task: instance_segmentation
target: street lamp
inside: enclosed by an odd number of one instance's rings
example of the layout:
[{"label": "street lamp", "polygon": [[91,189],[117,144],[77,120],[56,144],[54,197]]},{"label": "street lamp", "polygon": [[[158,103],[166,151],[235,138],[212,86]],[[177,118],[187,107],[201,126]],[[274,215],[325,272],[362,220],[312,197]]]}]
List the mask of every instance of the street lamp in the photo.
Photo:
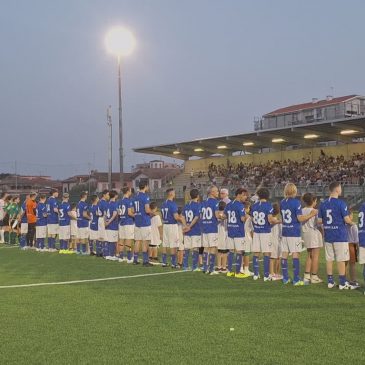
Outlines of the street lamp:
[{"label": "street lamp", "polygon": [[107,34],[105,38],[105,43],[107,51],[113,55],[117,56],[118,66],[118,89],[119,119],[119,151],[120,173],[120,183],[122,188],[124,184],[123,174],[124,170],[123,141],[122,114],[122,103],[121,80],[121,58],[130,55],[133,51],[135,47],[136,43],[135,39],[132,33],[127,29],[123,27],[115,27],[110,30]]}]

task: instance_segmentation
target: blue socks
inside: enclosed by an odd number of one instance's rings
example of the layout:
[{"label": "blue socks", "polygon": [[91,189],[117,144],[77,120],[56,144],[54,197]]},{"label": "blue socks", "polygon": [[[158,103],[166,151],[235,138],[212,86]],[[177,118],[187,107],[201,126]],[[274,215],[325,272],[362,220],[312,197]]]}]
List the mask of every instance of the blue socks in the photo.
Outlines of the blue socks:
[{"label": "blue socks", "polygon": [[236,253],[236,274],[239,274],[240,272],[241,267],[242,263],[242,254],[238,253]]},{"label": "blue socks", "polygon": [[187,269],[188,268],[188,264],[190,251],[191,250],[187,249],[184,251],[183,264],[183,269]]},{"label": "blue socks", "polygon": [[208,271],[208,254],[209,253],[205,252],[203,254],[203,271],[206,272]]},{"label": "blue socks", "polygon": [[49,237],[48,240],[48,248],[50,249],[54,249],[55,247],[55,238],[51,237]]},{"label": "blue socks", "polygon": [[98,255],[102,254],[102,245],[100,241],[96,241],[96,254]]},{"label": "blue socks", "polygon": [[233,259],[234,253],[230,251],[229,252],[227,256],[227,267],[229,272],[232,272],[233,264]]},{"label": "blue socks", "polygon": [[148,252],[144,252],[142,253],[143,259],[143,264],[147,264],[149,261]]},{"label": "blue socks", "polygon": [[300,265],[299,258],[293,258],[293,268],[294,278],[294,282],[296,282],[300,280],[299,273],[300,269]]},{"label": "blue socks", "polygon": [[333,284],[334,284],[334,280],[333,275],[327,275],[328,281],[328,283]]},{"label": "blue socks", "polygon": [[116,244],[114,242],[110,242],[108,243],[109,249],[109,256],[110,256],[114,257],[116,252]]},{"label": "blue socks", "polygon": [[90,252],[93,252],[94,250],[94,241],[89,241],[89,248]]},{"label": "blue socks", "polygon": [[171,254],[171,263],[172,267],[175,267],[176,265],[176,254]]},{"label": "blue socks", "polygon": [[283,280],[287,281],[289,277],[288,276],[288,264],[287,259],[282,258],[281,261],[282,270]]},{"label": "blue socks", "polygon": [[270,273],[270,256],[264,256],[264,277],[269,277]]},{"label": "blue socks", "polygon": [[339,284],[343,286],[344,284],[345,286],[346,280],[346,276],[344,275],[339,275]]},{"label": "blue socks", "polygon": [[253,267],[254,275],[257,276],[259,275],[259,260],[258,262],[259,257],[257,256],[253,256]]},{"label": "blue socks", "polygon": [[167,265],[167,255],[168,254],[164,253],[162,255],[162,263],[163,265]]},{"label": "blue socks", "polygon": [[139,253],[134,252],[133,257],[134,264],[135,262],[136,264],[139,260]]},{"label": "blue socks", "polygon": [[214,272],[214,271],[216,256],[215,254],[209,254],[209,272]]},{"label": "blue socks", "polygon": [[132,258],[132,251],[129,250],[127,253],[127,259],[130,261]]},{"label": "blue socks", "polygon": [[21,235],[20,238],[19,243],[20,247],[25,247],[26,243],[26,237],[25,235]]},{"label": "blue socks", "polygon": [[199,257],[199,252],[195,250],[193,251],[192,264],[192,268],[193,270],[197,269],[198,265]]}]

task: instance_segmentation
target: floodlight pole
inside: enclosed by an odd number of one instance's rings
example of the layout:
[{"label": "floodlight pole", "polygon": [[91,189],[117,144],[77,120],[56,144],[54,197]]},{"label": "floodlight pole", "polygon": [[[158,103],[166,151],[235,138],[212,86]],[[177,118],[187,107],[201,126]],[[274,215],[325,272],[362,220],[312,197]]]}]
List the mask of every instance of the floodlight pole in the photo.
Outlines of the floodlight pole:
[{"label": "floodlight pole", "polygon": [[118,93],[119,115],[119,154],[120,172],[120,181],[121,189],[123,188],[124,182],[124,175],[123,177],[124,170],[124,166],[123,145],[123,134],[122,113],[122,99],[121,78],[121,58],[122,57],[118,56]]},{"label": "floodlight pole", "polygon": [[107,110],[107,115],[108,135],[108,187],[110,191],[112,188],[112,125],[111,110],[111,106],[109,106]]}]

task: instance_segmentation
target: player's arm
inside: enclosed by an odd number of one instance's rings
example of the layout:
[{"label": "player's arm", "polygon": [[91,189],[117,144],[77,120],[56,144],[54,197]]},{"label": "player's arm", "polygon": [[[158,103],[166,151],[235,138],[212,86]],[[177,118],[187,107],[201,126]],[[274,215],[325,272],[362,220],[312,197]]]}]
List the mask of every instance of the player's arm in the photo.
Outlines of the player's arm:
[{"label": "player's arm", "polygon": [[282,222],[281,220],[275,217],[271,214],[268,215],[268,220],[271,225],[281,224]]},{"label": "player's arm", "polygon": [[152,212],[150,208],[149,201],[146,205],[145,203],[145,210],[146,214],[151,214]]},{"label": "player's arm", "polygon": [[318,210],[317,209],[313,209],[308,215],[305,215],[301,214],[297,215],[297,218],[300,223],[302,223],[306,222],[310,219],[314,217],[318,214]]},{"label": "player's arm", "polygon": [[113,213],[110,219],[105,222],[106,227],[107,226],[113,222],[114,220],[118,215],[118,211],[116,210],[114,211],[113,212]]},{"label": "player's arm", "polygon": [[59,212],[59,210],[56,202],[53,207],[53,212],[58,214]]},{"label": "player's arm", "polygon": [[83,213],[83,218],[85,218],[89,220],[91,219],[91,217],[90,213],[86,210],[84,210]]},{"label": "player's arm", "polygon": [[133,207],[129,207],[131,208],[128,208],[128,216],[132,217],[133,219],[135,216],[135,215]]},{"label": "player's arm", "polygon": [[355,224],[351,219],[349,215],[345,216],[344,219],[345,223],[352,226],[352,225],[356,225]]},{"label": "player's arm", "polygon": [[163,238],[163,226],[161,220],[162,219],[160,219],[158,227],[159,234],[161,242],[162,242]]}]

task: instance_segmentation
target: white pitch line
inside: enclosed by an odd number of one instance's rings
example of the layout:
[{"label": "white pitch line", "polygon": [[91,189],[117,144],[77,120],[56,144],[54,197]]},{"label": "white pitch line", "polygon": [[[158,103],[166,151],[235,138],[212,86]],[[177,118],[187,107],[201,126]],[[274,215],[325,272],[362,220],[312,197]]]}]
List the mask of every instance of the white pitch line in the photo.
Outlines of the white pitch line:
[{"label": "white pitch line", "polygon": [[78,284],[81,283],[93,282],[108,281],[125,279],[145,277],[165,275],[181,273],[185,272],[183,271],[172,271],[170,272],[166,272],[146,274],[143,274],[127,276],[112,277],[92,279],[79,280],[59,282],[48,282],[42,283],[24,284],[1,286],[0,285],[0,289],[22,288],[31,287],[45,286],[64,285]]},{"label": "white pitch line", "polygon": [[19,250],[19,246],[0,246],[0,249],[7,249],[18,248]]}]

